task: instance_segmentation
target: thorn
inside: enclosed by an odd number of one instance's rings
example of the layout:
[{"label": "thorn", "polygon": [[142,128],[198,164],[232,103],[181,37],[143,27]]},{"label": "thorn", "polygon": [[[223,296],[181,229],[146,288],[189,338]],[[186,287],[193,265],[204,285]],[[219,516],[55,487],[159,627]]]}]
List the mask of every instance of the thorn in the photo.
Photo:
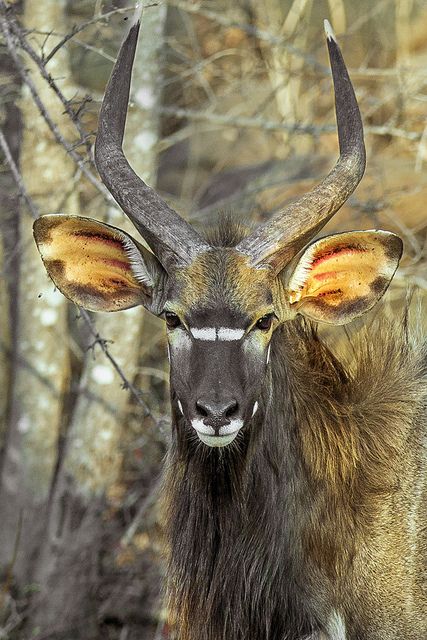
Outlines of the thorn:
[{"label": "thorn", "polygon": [[336,44],[337,42],[336,37],[334,32],[330,23],[326,18],[324,21],[324,28],[326,36],[328,40],[333,40]]}]

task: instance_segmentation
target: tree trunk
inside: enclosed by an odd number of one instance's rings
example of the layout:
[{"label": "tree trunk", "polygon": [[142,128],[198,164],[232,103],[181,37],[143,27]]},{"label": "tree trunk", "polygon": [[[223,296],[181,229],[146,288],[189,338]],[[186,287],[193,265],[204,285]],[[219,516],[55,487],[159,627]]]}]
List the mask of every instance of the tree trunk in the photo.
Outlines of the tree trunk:
[{"label": "tree trunk", "polygon": [[[73,414],[63,461],[60,467],[49,516],[48,535],[35,578],[40,588],[32,622],[45,633],[54,633],[58,639],[63,629],[65,638],[97,638],[98,618],[98,606],[96,588],[99,583],[100,557],[102,546],[103,517],[107,501],[106,495],[119,476],[122,459],[120,448],[126,417],[129,395],[121,387],[120,380],[100,349],[93,359],[90,355],[86,360],[80,392]],[[133,79],[133,94],[135,103],[146,110],[142,119],[136,105],[129,111],[127,131],[127,154],[134,169],[152,185],[155,181],[156,146],[159,123],[156,107],[160,99],[158,54],[161,46],[166,9],[162,6],[145,11]],[[116,314],[96,316],[97,329],[102,337],[112,341],[107,348],[130,381],[136,373],[142,313],[138,308]],[[109,210],[108,221],[136,235],[135,231],[118,210]]]},{"label": "tree trunk", "polygon": [[[6,279],[0,275],[0,453],[4,447],[6,432],[6,424],[9,395],[10,369],[11,341],[10,324],[10,315],[9,298],[7,288]],[[4,274],[5,270],[4,257],[4,250],[3,243],[0,238],[0,274]]]},{"label": "tree trunk", "polygon": [[[17,354],[11,405],[11,421],[9,426],[0,486],[0,511],[2,515],[2,525],[0,529],[0,565],[7,565],[11,559],[16,538],[18,521],[23,514],[15,574],[21,584],[30,578],[31,570],[45,524],[48,499],[57,462],[57,446],[62,414],[62,398],[68,377],[68,344],[63,338],[66,331],[66,301],[54,288],[47,276],[32,238],[31,219],[23,211],[20,222],[21,252],[17,331]],[[28,91],[25,87],[20,105],[24,124],[21,160],[21,173],[28,192],[42,212],[77,212],[77,197],[73,183],[74,166],[62,147],[58,146]],[[26,0],[24,21],[27,28],[60,31],[64,28],[65,0]],[[25,67],[30,69],[33,82],[48,111],[63,133],[67,137],[62,105],[31,60],[25,59]],[[70,75],[67,55],[63,48],[49,63],[49,70],[57,77],[69,79]],[[73,95],[69,80],[59,81],[63,92]],[[31,39],[43,43],[44,37],[33,34]]]}]

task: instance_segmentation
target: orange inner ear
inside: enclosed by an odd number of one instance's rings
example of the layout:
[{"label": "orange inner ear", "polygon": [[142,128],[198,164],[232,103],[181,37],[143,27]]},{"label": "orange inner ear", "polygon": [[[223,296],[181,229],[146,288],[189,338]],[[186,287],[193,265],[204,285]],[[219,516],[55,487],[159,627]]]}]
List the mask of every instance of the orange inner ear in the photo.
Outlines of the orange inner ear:
[{"label": "orange inner ear", "polygon": [[53,215],[42,217],[37,221],[35,231],[38,247],[47,270],[57,287],[69,298],[87,309],[105,311],[123,309],[140,304],[143,292],[147,293],[148,273],[145,278],[141,266],[142,259],[136,246],[130,238],[121,231],[87,218]]},{"label": "orange inner ear", "polygon": [[296,278],[298,287],[290,290],[290,301],[292,305],[304,299],[313,297],[320,298],[327,298],[330,304],[338,304],[344,295],[352,298],[351,289],[357,289],[357,295],[362,295],[365,288],[367,294],[378,264],[378,258],[373,247],[369,248],[346,243],[328,249],[320,247],[309,256],[304,256]]},{"label": "orange inner ear", "polygon": [[317,321],[342,324],[347,322],[371,309],[384,293],[398,265],[402,250],[402,242],[398,237],[389,232],[377,230],[344,233],[322,238],[308,247],[299,259],[288,284],[288,299],[291,306],[298,312]]},{"label": "orange inner ear", "polygon": [[[133,276],[131,265],[123,249],[123,242],[117,237],[113,237],[106,234],[82,230],[72,232],[72,234],[56,234],[55,241],[57,250],[61,251],[65,265],[66,276],[68,280],[76,280],[80,282],[96,282],[101,286],[107,289],[109,285],[115,286],[119,285],[138,288],[138,284]],[[75,253],[81,258],[77,261],[71,261],[71,253]]]},{"label": "orange inner ear", "polygon": [[68,223],[65,227],[59,226],[53,230],[52,242],[42,247],[45,260],[60,260],[63,266],[65,279],[70,282],[75,282],[81,284],[93,284],[105,290],[112,289],[121,286],[139,289],[140,287],[133,274],[131,264],[124,250],[123,239],[99,231],[93,231],[86,229],[70,229]]}]

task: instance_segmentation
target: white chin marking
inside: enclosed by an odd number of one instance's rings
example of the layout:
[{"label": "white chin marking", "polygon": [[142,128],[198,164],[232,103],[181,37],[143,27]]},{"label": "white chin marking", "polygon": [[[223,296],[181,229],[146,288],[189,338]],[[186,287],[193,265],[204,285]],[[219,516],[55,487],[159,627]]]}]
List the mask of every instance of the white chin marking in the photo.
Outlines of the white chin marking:
[{"label": "white chin marking", "polygon": [[191,424],[198,434],[211,435],[215,435],[215,431],[214,430],[211,426],[207,425],[204,424],[203,420],[199,419],[193,419],[192,421],[191,419]]},{"label": "white chin marking", "polygon": [[202,419],[193,419],[191,423],[201,441],[207,445],[213,447],[221,447],[230,444],[235,438],[243,425],[243,420],[239,419],[231,420],[229,424],[222,426],[219,430],[219,435],[215,435],[215,430],[209,425],[205,425]]},{"label": "white chin marking", "polygon": [[201,441],[208,446],[213,447],[222,447],[226,446],[232,442],[236,437],[239,431],[235,431],[235,432],[228,435],[220,436],[211,436],[203,434],[198,432],[198,435]]},{"label": "white chin marking", "polygon": [[252,415],[252,417],[254,416],[258,409],[258,403],[257,400],[254,404]]}]

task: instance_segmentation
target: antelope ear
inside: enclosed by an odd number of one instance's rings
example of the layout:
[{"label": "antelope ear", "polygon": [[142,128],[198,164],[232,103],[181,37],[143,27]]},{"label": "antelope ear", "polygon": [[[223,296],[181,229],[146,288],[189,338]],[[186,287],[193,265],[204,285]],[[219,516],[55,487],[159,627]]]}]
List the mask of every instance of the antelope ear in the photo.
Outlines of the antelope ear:
[{"label": "antelope ear", "polygon": [[85,217],[54,214],[42,216],[35,221],[33,230],[36,243],[46,269],[57,288],[70,300],[91,311],[114,311],[126,309],[141,304],[154,313],[159,313],[161,309],[157,309],[160,295],[163,289],[162,282],[166,277],[164,270],[153,254],[140,245],[128,234],[112,226]]},{"label": "antelope ear", "polygon": [[299,258],[286,287],[290,308],[316,321],[333,324],[344,324],[363,314],[373,307],[385,292],[397,268],[402,252],[402,240],[393,233],[382,231],[361,231],[344,233],[325,237],[311,244]]}]

